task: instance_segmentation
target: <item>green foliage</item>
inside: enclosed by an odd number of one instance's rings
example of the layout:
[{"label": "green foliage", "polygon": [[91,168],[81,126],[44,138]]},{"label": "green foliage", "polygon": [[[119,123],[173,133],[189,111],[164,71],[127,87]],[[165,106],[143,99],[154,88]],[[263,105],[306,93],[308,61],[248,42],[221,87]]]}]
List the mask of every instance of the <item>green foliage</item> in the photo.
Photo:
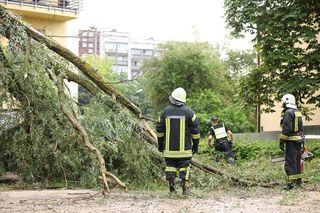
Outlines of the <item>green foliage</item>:
[{"label": "green foliage", "polygon": [[[7,105],[9,112],[14,111],[15,119],[11,127],[1,121],[0,138],[0,174],[7,171],[19,173],[25,182],[38,185],[61,182],[67,179],[69,183],[74,183],[87,187],[97,186],[97,177],[100,173],[98,164],[94,155],[85,148],[82,139],[61,111],[60,105],[64,104],[71,110],[88,132],[92,143],[100,150],[105,159],[107,170],[122,178],[124,182],[136,184],[158,178],[162,164],[162,160],[159,156],[156,148],[150,145],[139,135],[134,130],[142,127],[136,125],[137,119],[127,110],[115,103],[111,97],[100,96],[94,97],[88,106],[78,109],[70,99],[66,99],[59,95],[55,79],[61,79],[64,75],[64,70],[75,68],[52,53],[44,46],[26,37],[22,38],[18,37],[12,32],[9,46],[1,57],[0,64],[1,70],[0,79],[1,91],[1,101]],[[103,62],[102,67],[107,65]]]},{"label": "green foliage", "polygon": [[216,92],[215,90],[208,89],[198,94],[198,96],[193,98],[188,101],[188,105],[195,111],[201,122],[200,130],[203,136],[207,135],[211,125],[210,123],[210,119],[213,115],[217,116],[234,132],[249,132],[254,131],[254,121],[250,119],[250,111],[244,108],[239,101],[233,104],[229,97],[224,96]]},{"label": "green foliage", "polygon": [[168,42],[159,47],[162,49],[162,57],[159,59],[156,58],[152,60],[144,66],[145,76],[145,82],[143,82],[146,96],[157,110],[162,109],[168,102],[168,97],[172,90],[180,86],[186,90],[188,97],[186,98],[191,98],[202,90],[215,87],[217,91],[222,92],[226,90],[227,86],[222,64],[219,58],[218,51],[206,43]]},{"label": "green foliage", "polygon": [[[202,140],[200,143],[200,153],[195,157],[196,159],[230,175],[237,177],[244,180],[255,181],[259,183],[265,183],[278,182],[281,184],[285,184],[286,180],[284,172],[283,162],[276,163],[272,163],[271,159],[282,154],[278,146],[278,142],[274,141],[256,141],[252,142],[240,141],[235,141],[233,150],[235,154],[236,162],[237,162],[235,166],[230,166],[223,161],[221,162],[216,162],[215,157],[217,154],[214,149],[207,146],[206,140]],[[233,182],[228,179],[228,178],[217,175],[209,175],[194,168],[191,181],[194,187],[205,191],[218,190],[229,190],[234,187]],[[305,161],[305,180],[307,180],[306,187],[311,186],[318,189],[320,186],[319,181],[320,155],[316,154],[319,149],[319,141],[307,141],[306,146],[314,155],[314,157]],[[259,187],[258,190],[262,190]]]},{"label": "green foliage", "polygon": [[[238,36],[245,32],[250,33],[255,35],[256,48],[260,55],[262,60],[261,65],[252,72],[243,82],[243,94],[249,103],[259,105],[263,104],[267,106],[266,111],[269,111],[275,100],[279,100],[284,93],[292,93],[296,98],[300,105],[313,103],[320,107],[320,96],[316,94],[320,86],[319,75],[319,64],[320,52],[318,36],[320,32],[320,14],[319,10],[320,4],[318,0],[304,1],[285,1],[281,0],[269,1],[264,1],[260,0],[256,1],[245,0],[239,1],[229,0],[225,0],[225,11],[227,23],[232,30],[233,35]],[[305,107],[305,111],[309,110]]]},{"label": "green foliage", "polygon": [[[139,128],[135,126],[136,118],[133,117],[128,110],[120,109],[114,109],[106,108],[103,102],[99,101],[99,99],[93,99],[89,105],[83,108],[85,113],[82,119],[83,124],[91,136],[95,146],[101,151],[105,158],[106,166],[108,170],[116,173],[128,183],[137,183],[160,177],[161,171],[160,169],[162,160],[159,155],[156,148],[147,143],[141,136],[136,134],[135,128]],[[104,97],[103,100],[108,100],[108,97]]]},{"label": "green foliage", "polygon": [[[195,111],[201,122],[201,134],[205,136],[210,127],[208,120],[214,115],[217,115],[228,124],[233,131],[238,132],[253,131],[254,115],[251,111],[251,108],[244,108],[238,94],[236,74],[232,74],[232,78],[228,78],[228,74],[224,69],[228,69],[229,74],[239,72],[249,66],[250,56],[252,60],[252,54],[246,53],[235,53],[230,50],[230,60],[224,63],[219,57],[218,50],[206,43],[171,42],[161,45],[162,53],[162,57],[158,59],[154,59],[150,61],[143,68],[146,73],[145,77],[142,81],[143,88],[146,106],[152,107],[154,110],[153,116],[168,104],[168,97],[174,88],[181,86],[187,91],[187,104]],[[240,56],[241,65],[236,66],[234,61],[238,60]],[[152,114],[152,109],[147,112]]]},{"label": "green foliage", "polygon": [[224,60],[227,71],[227,74],[229,78],[233,80],[232,82],[236,83],[240,83],[239,82],[240,77],[245,75],[249,73],[250,69],[255,66],[256,66],[255,61],[256,55],[253,51],[245,50],[247,51],[234,50],[231,50],[227,51],[227,58]]}]

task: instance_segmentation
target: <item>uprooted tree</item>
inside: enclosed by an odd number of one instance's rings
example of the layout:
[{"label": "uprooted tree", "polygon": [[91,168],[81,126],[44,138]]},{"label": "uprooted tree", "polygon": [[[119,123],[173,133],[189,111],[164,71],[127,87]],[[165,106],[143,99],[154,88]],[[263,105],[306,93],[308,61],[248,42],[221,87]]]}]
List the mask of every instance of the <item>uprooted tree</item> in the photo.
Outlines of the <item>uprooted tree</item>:
[{"label": "uprooted tree", "polygon": [[[0,133],[0,148],[7,151],[2,154],[0,167],[7,169],[18,168],[24,174],[24,178],[31,181],[47,181],[54,177],[63,176],[67,185],[68,177],[76,179],[82,176],[90,176],[93,182],[99,173],[103,183],[103,193],[109,192],[108,178],[126,190],[127,186],[105,168],[111,169],[124,177],[128,181],[140,178],[147,172],[153,176],[157,176],[161,170],[162,160],[160,154],[155,147],[157,143],[155,134],[140,110],[129,99],[122,95],[111,86],[88,64],[76,56],[70,51],[23,23],[20,19],[0,5],[0,33],[2,37],[0,52],[1,61],[0,66],[0,101],[5,103],[10,111],[8,115],[10,119],[13,115],[16,122],[5,124]],[[80,108],[69,94],[65,81],[72,81],[87,89],[94,97],[90,108]],[[192,165],[209,173],[222,175],[242,185],[255,185],[270,186],[271,184],[260,184],[236,178],[209,166],[193,160]],[[98,166],[93,164],[92,155],[86,155],[86,149],[93,153],[98,161]],[[77,167],[78,171],[74,172]],[[73,171],[71,175],[69,171]]]}]

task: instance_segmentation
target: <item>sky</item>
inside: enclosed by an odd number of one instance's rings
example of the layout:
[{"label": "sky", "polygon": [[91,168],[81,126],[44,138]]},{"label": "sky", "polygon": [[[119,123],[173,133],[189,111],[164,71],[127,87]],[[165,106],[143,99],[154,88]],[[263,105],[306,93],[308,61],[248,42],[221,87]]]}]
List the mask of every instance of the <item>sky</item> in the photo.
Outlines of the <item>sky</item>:
[{"label": "sky", "polygon": [[132,39],[147,39],[152,37],[156,40],[163,41],[173,40],[178,41],[207,41],[213,44],[227,45],[233,49],[247,49],[252,48],[249,39],[234,40],[230,41],[223,17],[224,13],[223,6],[223,0],[83,0],[83,9],[80,11],[79,18],[69,23],[73,30],[84,29],[88,29],[90,25],[96,27],[101,30],[109,30],[116,29],[120,32],[129,32]]}]

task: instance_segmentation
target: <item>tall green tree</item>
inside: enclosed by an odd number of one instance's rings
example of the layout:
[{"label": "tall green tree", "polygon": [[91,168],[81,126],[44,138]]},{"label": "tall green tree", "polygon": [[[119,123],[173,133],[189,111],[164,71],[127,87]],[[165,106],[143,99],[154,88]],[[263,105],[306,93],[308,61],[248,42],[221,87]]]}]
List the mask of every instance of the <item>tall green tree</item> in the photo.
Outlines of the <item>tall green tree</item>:
[{"label": "tall green tree", "polygon": [[188,42],[169,42],[160,46],[162,53],[162,58],[156,58],[148,62],[144,67],[146,80],[144,84],[146,89],[145,90],[147,96],[153,105],[157,107],[158,110],[165,106],[168,100],[168,96],[174,88],[181,86],[186,90],[189,98],[193,97],[203,90],[208,88],[215,89],[219,93],[225,91],[228,86],[225,85],[226,79],[223,65],[219,57],[218,50],[206,43],[202,43],[196,42],[192,43]]},{"label": "tall green tree", "polygon": [[250,33],[255,35],[254,41],[257,42],[255,46],[261,57],[261,65],[252,71],[243,82],[243,93],[249,102],[254,104],[265,104],[267,107],[267,112],[274,104],[274,100],[279,100],[282,95],[286,93],[291,93],[295,95],[299,104],[309,103],[313,103],[320,108],[320,97],[317,93],[320,87],[319,69],[320,47],[319,39],[320,29],[320,1],[316,0],[258,0],[254,1],[248,0],[225,0],[225,6],[226,22],[231,29],[234,36],[241,36],[245,33]]},{"label": "tall green tree", "polygon": [[247,75],[252,67],[256,66],[256,62],[255,61],[256,57],[256,53],[253,52],[253,50],[228,50],[226,54],[227,58],[224,60],[226,68],[227,75],[229,78],[238,82],[238,81],[242,76]]},{"label": "tall green tree", "polygon": [[160,58],[156,58],[148,62],[144,67],[145,77],[142,83],[145,96],[150,107],[154,108],[153,116],[168,104],[168,97],[174,88],[181,86],[187,91],[187,103],[196,113],[202,123],[201,128],[202,135],[206,133],[210,127],[209,120],[212,115],[216,115],[226,122],[230,124],[229,126],[237,132],[252,131],[254,126],[248,119],[245,109],[241,108],[241,102],[234,97],[238,94],[233,86],[232,80],[227,77],[225,62],[219,58],[218,49],[206,43],[192,42],[168,42],[161,46],[162,53]]}]

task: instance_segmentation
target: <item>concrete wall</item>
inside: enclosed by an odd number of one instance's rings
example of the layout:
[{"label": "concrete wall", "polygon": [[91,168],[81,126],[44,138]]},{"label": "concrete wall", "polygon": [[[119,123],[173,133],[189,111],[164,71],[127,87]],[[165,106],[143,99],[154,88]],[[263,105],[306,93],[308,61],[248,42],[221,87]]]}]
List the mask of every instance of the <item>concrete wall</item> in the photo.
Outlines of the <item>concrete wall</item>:
[{"label": "concrete wall", "polygon": [[[281,131],[267,131],[269,132],[251,133],[238,133],[240,134],[233,133],[235,142],[238,140],[242,140],[250,142],[252,141],[261,140],[279,141],[279,136],[281,133]],[[307,135],[320,135],[320,125],[314,125],[312,126],[305,126],[304,129],[304,134]]]}]

